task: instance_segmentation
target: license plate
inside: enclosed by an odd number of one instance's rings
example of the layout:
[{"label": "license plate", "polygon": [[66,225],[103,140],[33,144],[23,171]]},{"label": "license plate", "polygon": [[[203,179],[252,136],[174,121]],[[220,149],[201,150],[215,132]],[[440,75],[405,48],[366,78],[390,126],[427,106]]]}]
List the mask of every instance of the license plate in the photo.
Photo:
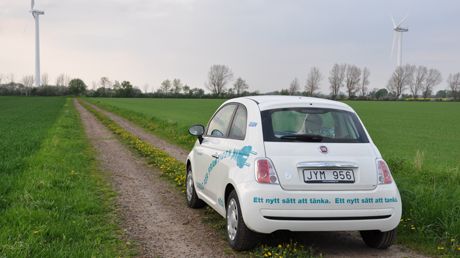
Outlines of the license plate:
[{"label": "license plate", "polygon": [[349,169],[339,170],[328,170],[308,169],[303,170],[304,180],[307,183],[355,183],[355,178],[353,170]]}]

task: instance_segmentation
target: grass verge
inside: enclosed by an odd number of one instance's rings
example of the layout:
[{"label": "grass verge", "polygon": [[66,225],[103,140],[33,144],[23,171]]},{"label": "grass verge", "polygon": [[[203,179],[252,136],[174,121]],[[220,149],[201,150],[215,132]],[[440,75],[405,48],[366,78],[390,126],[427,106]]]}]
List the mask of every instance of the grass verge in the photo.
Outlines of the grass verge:
[{"label": "grass verge", "polygon": [[[114,193],[106,182],[97,168],[93,152],[86,137],[78,115],[72,104],[71,99],[67,99],[55,122],[47,132],[46,136],[37,151],[25,161],[23,169],[17,170],[11,175],[9,191],[2,193],[2,198],[5,203],[0,210],[0,256],[9,257],[107,257],[128,256],[133,254],[131,249],[120,239],[121,233],[117,225],[113,201]],[[15,139],[19,141],[28,139]]]},{"label": "grass verge", "polygon": [[[176,160],[175,158],[171,157],[165,152],[143,141],[138,137],[122,128],[115,122],[83,101],[79,101],[83,106],[93,114],[110,130],[115,134],[121,138],[123,142],[129,146],[142,156],[147,159],[148,163],[160,169],[162,176],[166,178],[176,186],[181,192],[185,192],[185,164]],[[313,254],[313,250],[304,246],[291,241],[288,243],[281,243],[273,245],[266,245],[262,244],[247,254],[254,257],[311,257]],[[204,221],[220,232],[223,238],[225,238],[225,220],[211,208],[207,207],[205,213]]]}]

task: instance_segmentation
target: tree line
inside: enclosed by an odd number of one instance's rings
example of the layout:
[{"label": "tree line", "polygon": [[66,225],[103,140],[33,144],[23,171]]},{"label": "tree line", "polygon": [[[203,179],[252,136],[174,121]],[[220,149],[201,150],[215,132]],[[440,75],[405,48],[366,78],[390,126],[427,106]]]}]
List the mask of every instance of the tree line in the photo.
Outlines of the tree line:
[{"label": "tree line", "polygon": [[[334,64],[329,73],[328,78],[330,94],[326,95],[318,93],[320,83],[324,78],[318,67],[312,67],[308,72],[302,92],[298,78],[294,78],[286,89],[274,92],[275,94],[288,95],[297,95],[316,96],[335,99],[375,99],[379,100],[384,99],[398,99],[402,97],[411,97],[414,99],[421,97],[425,99],[433,97],[433,89],[442,82],[442,77],[440,72],[436,69],[423,66],[417,66],[409,64],[395,68],[385,88],[369,90],[369,84],[370,70],[366,67],[360,68],[352,64]],[[460,73],[457,73],[449,75],[446,81],[448,86],[448,90],[439,90],[434,97],[441,98],[445,98],[450,97],[456,100],[460,99]],[[410,94],[403,94],[409,88]]]},{"label": "tree line", "polygon": [[[385,88],[375,88],[369,91],[370,79],[370,70],[366,67],[361,68],[352,64],[336,64],[332,66],[326,79],[318,67],[311,67],[307,74],[303,87],[301,87],[299,80],[295,77],[286,89],[265,94],[298,95],[312,96],[335,99],[366,99],[387,100],[411,97],[415,99],[421,97],[425,99],[430,97],[460,99],[460,72],[449,75],[446,80],[448,88],[444,90],[440,90],[434,95],[433,89],[443,81],[441,73],[438,69],[407,64],[396,68],[392,73]],[[128,81],[111,80],[107,77],[103,77],[97,82],[93,82],[91,90],[81,79],[73,79],[64,73],[57,76],[54,85],[49,85],[49,78],[46,73],[41,76],[42,86],[38,87],[32,87],[34,80],[32,75],[24,76],[20,82],[15,82],[14,74],[0,75],[0,95],[36,95],[47,96],[84,95],[94,97],[173,97],[196,98],[228,98],[249,95],[260,95],[258,91],[249,92],[249,83],[241,77],[237,77],[234,81],[234,74],[228,66],[220,64],[216,64],[211,66],[208,72],[207,81],[203,84],[210,93],[206,93],[204,89],[197,87],[192,87],[177,78],[163,80],[156,91],[149,91],[149,85],[145,84],[142,91]],[[330,94],[319,93],[320,84],[325,78],[329,84]]]}]

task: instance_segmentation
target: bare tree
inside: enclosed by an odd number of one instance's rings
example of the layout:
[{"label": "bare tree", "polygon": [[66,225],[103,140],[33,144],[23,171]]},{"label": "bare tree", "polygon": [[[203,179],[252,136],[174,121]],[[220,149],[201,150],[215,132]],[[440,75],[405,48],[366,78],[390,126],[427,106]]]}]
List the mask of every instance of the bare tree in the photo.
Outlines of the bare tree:
[{"label": "bare tree", "polygon": [[34,80],[34,79],[33,75],[27,75],[22,78],[22,83],[25,87],[29,87],[28,88],[33,86]]},{"label": "bare tree", "polygon": [[188,93],[189,95],[191,91],[191,87],[186,84],[183,86],[183,93],[187,95]]},{"label": "bare tree", "polygon": [[406,88],[406,87],[412,83],[413,79],[414,71],[415,67],[416,66],[407,64],[408,65],[402,66],[398,66],[393,73],[392,76],[389,81],[387,87],[390,92],[393,92],[396,98],[399,98]]},{"label": "bare tree", "polygon": [[249,89],[247,82],[240,77],[238,77],[233,85],[233,89],[237,96],[241,94],[245,91]]},{"label": "bare tree", "polygon": [[96,90],[98,87],[97,83],[94,81],[92,81],[92,85],[91,88],[92,90]]},{"label": "bare tree", "polygon": [[300,87],[299,86],[298,80],[296,77],[290,84],[288,91],[289,95],[294,95],[298,92]]},{"label": "bare tree", "polygon": [[225,88],[226,84],[232,80],[233,76],[233,74],[229,67],[225,65],[212,65],[208,73],[208,81],[205,86],[209,90],[214,94],[218,96],[222,94],[225,90]]},{"label": "bare tree", "polygon": [[357,66],[353,65],[348,65],[346,66],[345,79],[345,84],[347,89],[348,95],[349,99],[350,98],[354,97],[359,85],[361,75],[361,71]]},{"label": "bare tree", "polygon": [[150,87],[149,84],[145,83],[147,84],[144,84],[143,88],[144,92],[145,95],[148,91]]},{"label": "bare tree", "polygon": [[59,74],[57,78],[56,79],[56,86],[64,86],[65,76],[65,74]]},{"label": "bare tree", "polygon": [[41,77],[41,83],[44,87],[45,86],[49,85],[49,78],[47,73],[43,73]]},{"label": "bare tree", "polygon": [[174,79],[172,85],[172,91],[174,94],[178,94],[182,91],[182,87],[183,87],[182,83],[180,79]]},{"label": "bare tree", "polygon": [[439,71],[439,70],[432,68],[433,69],[429,69],[427,74],[425,82],[422,89],[423,91],[423,97],[426,98],[430,96],[428,95],[431,95],[433,88],[442,82],[442,77],[440,72]]},{"label": "bare tree", "polygon": [[362,97],[366,96],[368,88],[366,87],[368,86],[370,82],[369,81],[370,72],[368,68],[366,67],[364,67],[362,71],[362,77],[360,85],[360,92]]},{"label": "bare tree", "polygon": [[62,86],[68,87],[70,82],[72,79],[69,75],[65,74],[64,75],[64,82],[63,80],[64,85]]},{"label": "bare tree", "polygon": [[313,96],[315,93],[319,88],[319,84],[323,78],[323,77],[318,67],[312,67],[310,70],[308,76],[307,74],[307,79],[305,87],[305,90],[309,96]]},{"label": "bare tree", "polygon": [[112,86],[114,90],[117,90],[121,88],[121,83],[117,80],[114,81]]},{"label": "bare tree", "polygon": [[15,81],[15,75],[13,73],[9,73],[7,77],[7,82],[12,83],[16,82]]},{"label": "bare tree", "polygon": [[459,73],[451,74],[449,76],[447,80],[448,85],[450,89],[452,96],[455,100],[459,99],[460,95],[460,71]]},{"label": "bare tree", "polygon": [[1,74],[0,75],[0,86],[2,83],[2,81],[4,77],[3,76],[5,75]]},{"label": "bare tree", "polygon": [[101,87],[106,88],[111,88],[112,84],[112,83],[109,79],[109,78],[104,76],[100,78],[100,82],[99,83]]},{"label": "bare tree", "polygon": [[336,99],[340,91],[340,89],[343,85],[344,77],[345,79],[345,74],[346,64],[334,64],[330,72],[329,78],[331,93],[333,99]]},{"label": "bare tree", "polygon": [[409,85],[410,90],[414,99],[417,98],[418,94],[418,92],[422,89],[427,77],[428,70],[426,67],[422,66],[418,66],[415,71],[414,80]]},{"label": "bare tree", "polygon": [[169,79],[165,79],[167,80],[164,80],[161,84],[159,91],[164,94],[168,94],[171,88],[171,81]]}]

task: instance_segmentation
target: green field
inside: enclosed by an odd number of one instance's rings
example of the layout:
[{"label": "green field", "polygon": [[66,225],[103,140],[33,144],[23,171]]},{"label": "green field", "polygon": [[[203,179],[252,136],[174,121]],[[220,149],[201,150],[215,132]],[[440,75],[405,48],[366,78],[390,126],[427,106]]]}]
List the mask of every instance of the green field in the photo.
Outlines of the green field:
[{"label": "green field", "polygon": [[[403,220],[399,228],[401,242],[433,254],[457,254],[460,250],[459,242],[460,232],[460,164],[460,103],[420,102],[374,102],[352,101],[347,103],[356,110],[385,159],[389,163],[400,190],[403,200]],[[224,100],[178,99],[130,99],[94,98],[88,100],[104,108],[123,116],[162,137],[187,149],[191,149],[194,139],[187,135],[187,129],[191,124],[198,123],[206,124],[211,115]]]},{"label": "green field", "polygon": [[353,101],[355,102],[346,102],[355,109],[363,121],[372,138],[384,156],[390,159],[401,158],[413,161],[415,159],[417,151],[422,154],[424,162],[427,165],[442,168],[447,172],[454,168],[458,171],[460,164],[460,102],[450,102],[446,103],[438,102],[375,102]]},{"label": "green field", "polygon": [[[351,101],[346,103],[355,109],[363,121],[372,138],[386,159],[401,158],[414,161],[417,151],[423,156],[423,161],[428,164],[447,168],[460,168],[460,103],[420,102],[381,102]],[[216,109],[225,100],[207,99],[134,99],[112,98],[100,98],[92,100],[121,109],[135,112],[144,116],[148,119],[155,118],[177,124],[178,128],[185,129],[192,124],[199,123],[206,124],[210,117]]]},{"label": "green field", "polygon": [[83,130],[78,114],[72,104],[72,100],[64,98],[18,97],[0,97],[0,243],[0,257],[113,257],[126,255],[128,250],[120,240],[112,200],[114,194],[110,189],[105,180],[97,170],[93,152]]}]

